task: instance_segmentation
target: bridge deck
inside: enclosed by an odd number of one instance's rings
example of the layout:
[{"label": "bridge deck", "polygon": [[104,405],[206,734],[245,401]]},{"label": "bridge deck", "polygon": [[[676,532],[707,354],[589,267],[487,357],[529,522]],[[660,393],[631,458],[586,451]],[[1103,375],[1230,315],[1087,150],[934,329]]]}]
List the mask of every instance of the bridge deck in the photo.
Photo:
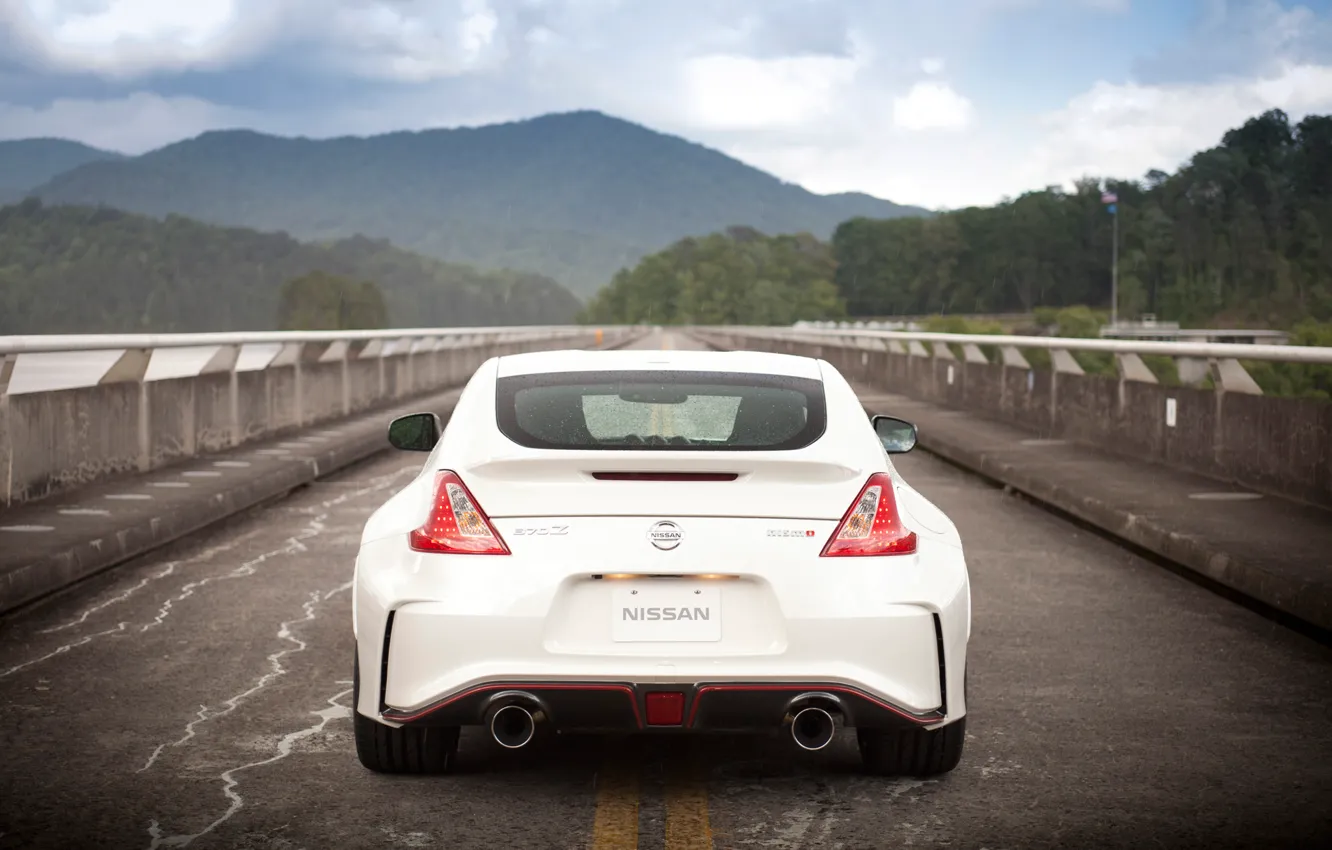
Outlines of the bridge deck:
[{"label": "bridge deck", "polygon": [[[819,754],[795,753],[787,741],[734,739],[700,742],[571,737],[508,754],[474,731],[463,736],[460,775],[420,780],[387,778],[366,772],[354,760],[348,707],[351,686],[350,565],[364,518],[420,467],[409,457],[387,454],[98,576],[53,599],[0,619],[0,738],[6,746],[0,793],[0,847],[181,846],[275,848],[422,846],[465,847],[964,847],[1319,846],[1332,835],[1331,651],[924,453],[903,458],[899,470],[957,521],[968,548],[975,598],[967,753],[959,769],[940,782],[888,781],[859,775],[853,739],[844,735]],[[946,428],[916,410],[926,435]]]}]

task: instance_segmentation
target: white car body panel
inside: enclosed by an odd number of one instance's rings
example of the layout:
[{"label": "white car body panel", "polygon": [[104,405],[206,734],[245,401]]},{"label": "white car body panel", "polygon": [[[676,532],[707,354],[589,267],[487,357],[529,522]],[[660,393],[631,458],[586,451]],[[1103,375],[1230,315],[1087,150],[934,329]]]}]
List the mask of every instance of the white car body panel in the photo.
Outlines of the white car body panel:
[{"label": "white car body panel", "polygon": [[[834,682],[913,713],[942,712],[931,724],[937,727],[965,716],[965,660],[970,631],[970,589],[962,546],[954,523],[897,474],[847,381],[822,360],[754,352],[578,351],[495,358],[484,364],[465,387],[444,434],[413,481],[387,501],[366,523],[356,564],[353,616],[361,680],[358,712],[393,725],[384,708],[410,713],[490,682]],[[496,425],[496,380],[507,375],[584,370],[681,369],[781,375],[822,379],[828,412],[825,433],[805,449],[786,451],[556,451],[526,448],[505,438]],[[659,588],[719,589],[720,640],[616,642],[611,630],[615,590],[633,587],[650,594]],[[456,471],[511,551],[509,556],[438,554],[412,551],[407,536],[429,516],[437,470]],[[880,557],[818,557],[872,472],[890,473],[902,523],[919,536],[916,554]],[[735,472],[737,480],[719,482],[595,481],[591,472]],[[649,544],[646,531],[658,520],[673,520],[684,532],[680,545],[666,552]],[[392,612],[392,634],[386,652],[383,638]]]}]

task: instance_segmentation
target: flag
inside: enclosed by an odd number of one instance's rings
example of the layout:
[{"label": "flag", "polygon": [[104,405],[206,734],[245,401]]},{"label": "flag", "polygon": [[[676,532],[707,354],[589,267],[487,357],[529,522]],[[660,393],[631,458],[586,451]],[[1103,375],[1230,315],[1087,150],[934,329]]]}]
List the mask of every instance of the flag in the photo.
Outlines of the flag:
[{"label": "flag", "polygon": [[1107,191],[1102,194],[1101,199],[1103,204],[1116,204],[1118,200],[1115,193]]}]

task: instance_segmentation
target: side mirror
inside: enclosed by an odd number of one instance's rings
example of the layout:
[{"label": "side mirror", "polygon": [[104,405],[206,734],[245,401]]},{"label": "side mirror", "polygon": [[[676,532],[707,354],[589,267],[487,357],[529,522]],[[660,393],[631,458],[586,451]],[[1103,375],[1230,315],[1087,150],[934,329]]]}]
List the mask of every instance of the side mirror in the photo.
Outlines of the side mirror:
[{"label": "side mirror", "polygon": [[428,452],[432,451],[439,439],[442,432],[441,418],[435,413],[416,413],[397,418],[391,422],[388,431],[388,441],[394,448],[405,451],[413,451]]},{"label": "side mirror", "polygon": [[917,440],[917,429],[913,424],[894,417],[882,415],[874,415],[872,419],[872,425],[885,451],[891,454],[909,452],[915,447]]}]

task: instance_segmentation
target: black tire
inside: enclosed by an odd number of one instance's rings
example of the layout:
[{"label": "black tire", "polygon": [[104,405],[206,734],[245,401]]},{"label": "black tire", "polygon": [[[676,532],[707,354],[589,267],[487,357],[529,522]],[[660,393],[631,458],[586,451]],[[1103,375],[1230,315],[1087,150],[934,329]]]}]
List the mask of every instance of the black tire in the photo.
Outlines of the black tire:
[{"label": "black tire", "polygon": [[964,748],[966,728],[966,716],[939,729],[857,729],[859,747],[865,769],[870,773],[889,776],[934,777],[950,772],[959,764]]},{"label": "black tire", "polygon": [[360,679],[358,658],[354,665],[353,692],[353,719],[355,743],[358,758],[363,766],[375,772],[391,774],[443,774],[451,771],[455,761],[460,731],[459,727],[391,727],[359,713],[354,707],[359,704]]}]

